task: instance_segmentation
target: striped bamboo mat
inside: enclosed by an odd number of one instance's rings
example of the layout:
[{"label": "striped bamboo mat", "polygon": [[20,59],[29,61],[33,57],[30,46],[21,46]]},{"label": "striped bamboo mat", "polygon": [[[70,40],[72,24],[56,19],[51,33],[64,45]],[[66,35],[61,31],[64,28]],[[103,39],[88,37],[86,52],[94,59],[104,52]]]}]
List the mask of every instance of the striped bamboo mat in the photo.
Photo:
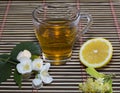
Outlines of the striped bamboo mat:
[{"label": "striped bamboo mat", "polygon": [[[73,50],[73,54],[70,62],[69,63],[68,61],[66,65],[58,66],[52,66],[50,69],[50,73],[54,79],[54,81],[49,85],[44,85],[41,89],[36,91],[32,88],[31,83],[32,79],[23,82],[22,85],[22,89],[19,89],[16,85],[13,79],[12,75],[7,81],[0,84],[0,93],[30,93],[34,92],[47,93],[78,93],[82,92],[78,90],[78,84],[86,79],[87,75],[85,71],[85,67],[80,63],[78,56],[78,52],[81,45],[81,44],[89,39],[96,37],[103,37],[108,39],[112,44],[114,49],[113,54],[113,56],[111,62],[106,66],[97,70],[100,72],[109,74],[110,73],[115,73],[117,78],[113,78],[113,93],[120,93],[120,1],[118,0],[114,0],[115,2],[110,1],[112,0],[103,0],[96,2],[92,1],[94,0],[88,2],[85,0],[87,2],[82,2],[82,0],[80,2],[72,0],[64,0],[64,3],[69,3],[77,6],[80,10],[88,13],[92,15],[93,19],[93,24],[90,29],[80,40],[76,42],[74,47]],[[46,3],[42,0],[38,1],[14,1],[8,0],[10,1],[0,1],[0,54],[5,53],[10,53],[10,52],[15,45],[22,41],[29,41],[38,42],[34,34],[31,14],[34,8],[41,4]],[[57,0],[48,0],[47,2],[52,3],[56,3]],[[59,1],[59,3],[63,3],[63,1]]]}]

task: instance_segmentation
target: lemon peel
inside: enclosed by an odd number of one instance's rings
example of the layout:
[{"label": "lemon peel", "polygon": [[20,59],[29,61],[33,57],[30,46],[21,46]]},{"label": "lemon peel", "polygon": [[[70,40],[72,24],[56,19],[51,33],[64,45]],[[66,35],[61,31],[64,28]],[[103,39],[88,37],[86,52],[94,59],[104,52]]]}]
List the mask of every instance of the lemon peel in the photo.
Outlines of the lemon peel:
[{"label": "lemon peel", "polygon": [[81,47],[79,53],[79,58],[82,64],[83,63],[85,66],[90,67],[99,68],[104,66],[109,63],[112,57],[113,52],[113,48],[111,42],[109,40],[102,38],[93,38],[95,39],[91,39],[85,42]]}]

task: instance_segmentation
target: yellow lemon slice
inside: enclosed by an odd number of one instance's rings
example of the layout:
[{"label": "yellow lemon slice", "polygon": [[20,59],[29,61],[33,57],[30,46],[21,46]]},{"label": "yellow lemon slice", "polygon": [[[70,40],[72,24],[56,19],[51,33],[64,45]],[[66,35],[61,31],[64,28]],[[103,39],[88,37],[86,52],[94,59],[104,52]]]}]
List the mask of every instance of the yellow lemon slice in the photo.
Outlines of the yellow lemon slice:
[{"label": "yellow lemon slice", "polygon": [[109,62],[112,57],[113,49],[112,44],[107,40],[103,38],[93,38],[95,39],[91,39],[84,43],[80,49],[79,54],[80,61],[85,65],[85,66],[90,67],[98,68],[104,66]]}]

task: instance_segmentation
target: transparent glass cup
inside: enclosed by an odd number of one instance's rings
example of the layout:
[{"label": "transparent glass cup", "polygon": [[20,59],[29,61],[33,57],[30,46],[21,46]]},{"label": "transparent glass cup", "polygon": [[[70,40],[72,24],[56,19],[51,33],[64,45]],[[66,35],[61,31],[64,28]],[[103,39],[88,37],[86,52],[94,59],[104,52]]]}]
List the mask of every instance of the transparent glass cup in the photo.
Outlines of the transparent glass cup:
[{"label": "transparent glass cup", "polygon": [[[40,46],[42,50],[43,58],[46,62],[49,62],[53,64],[54,65],[59,65],[64,64],[69,60],[70,60],[72,52],[72,49],[77,38],[79,37],[86,32],[87,32],[92,23],[92,19],[91,15],[90,15],[86,13],[80,12],[76,7],[76,6],[65,4],[53,4],[55,5],[49,4],[45,4],[47,5],[43,5],[39,6],[35,9],[34,10],[32,14],[33,22],[36,36],[39,42]],[[85,27],[80,31],[79,32],[78,25],[79,23],[82,18],[86,18],[87,19],[87,23]]]}]

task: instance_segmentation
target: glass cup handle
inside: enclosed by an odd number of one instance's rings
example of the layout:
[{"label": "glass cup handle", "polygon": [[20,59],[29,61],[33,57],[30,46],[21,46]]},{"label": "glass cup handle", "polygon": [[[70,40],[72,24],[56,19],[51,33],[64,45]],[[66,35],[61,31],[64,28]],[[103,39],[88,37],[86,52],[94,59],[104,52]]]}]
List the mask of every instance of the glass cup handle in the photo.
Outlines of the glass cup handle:
[{"label": "glass cup handle", "polygon": [[78,33],[81,35],[82,35],[87,32],[90,27],[92,24],[93,20],[91,15],[86,13],[80,13],[80,19],[83,18],[87,18],[87,25]]}]

